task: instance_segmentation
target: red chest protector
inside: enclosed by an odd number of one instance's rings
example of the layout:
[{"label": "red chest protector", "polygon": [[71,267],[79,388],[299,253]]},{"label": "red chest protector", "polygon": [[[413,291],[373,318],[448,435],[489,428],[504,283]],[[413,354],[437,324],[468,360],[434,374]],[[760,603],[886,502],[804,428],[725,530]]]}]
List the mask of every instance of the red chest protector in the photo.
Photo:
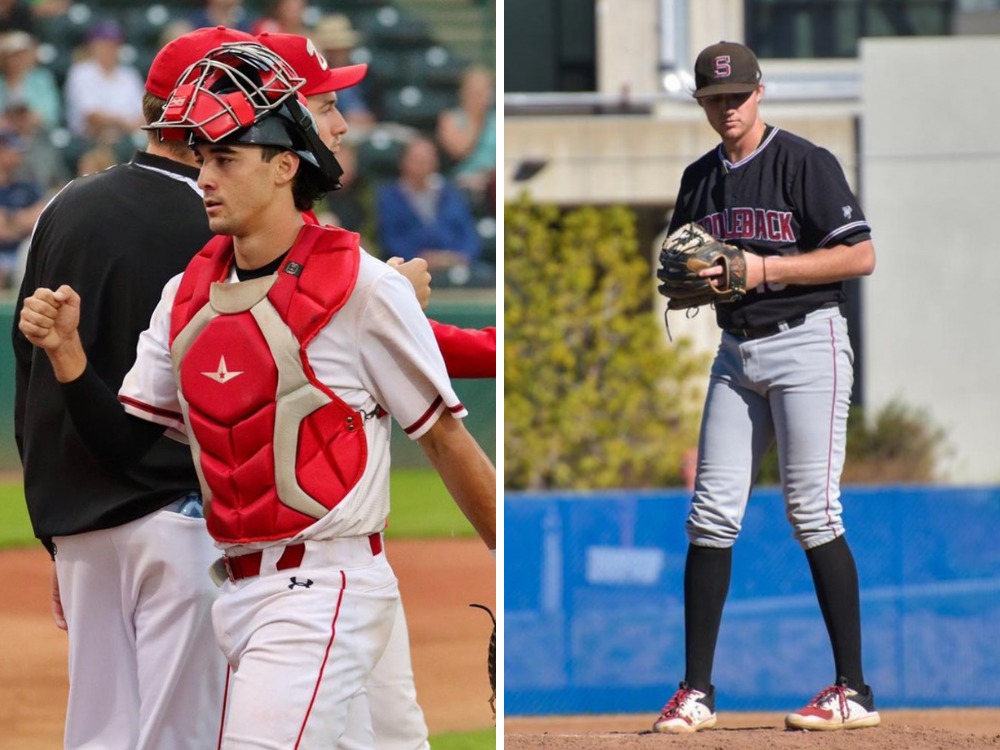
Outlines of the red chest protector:
[{"label": "red chest protector", "polygon": [[194,257],[185,271],[172,310],[170,344],[175,376],[205,501],[208,531],[219,542],[242,543],[289,538],[324,516],[344,498],[362,476],[368,456],[362,417],[315,378],[306,353],[307,345],[349,298],[357,280],[360,258],[357,234],[334,228],[305,225],[277,274],[240,283],[217,283],[229,276],[234,253],[229,237],[215,237]]}]

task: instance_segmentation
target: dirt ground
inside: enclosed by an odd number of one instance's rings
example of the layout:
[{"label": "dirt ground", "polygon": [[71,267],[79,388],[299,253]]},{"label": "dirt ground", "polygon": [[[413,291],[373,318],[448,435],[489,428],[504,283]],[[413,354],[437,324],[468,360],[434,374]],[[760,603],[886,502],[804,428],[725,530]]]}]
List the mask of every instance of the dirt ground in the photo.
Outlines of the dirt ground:
[{"label": "dirt ground", "polygon": [[[398,575],[409,626],[418,696],[432,734],[492,727],[486,660],[491,625],[485,612],[467,607],[472,602],[495,605],[495,562],[478,540],[408,541],[390,540],[386,552]],[[68,683],[66,675],[67,638],[51,621],[48,602],[50,561],[41,546],[18,550],[0,551],[0,748],[6,750],[52,750],[61,746]]]},{"label": "dirt ground", "polygon": [[881,711],[882,725],[878,728],[836,732],[804,732],[783,730],[783,714],[719,714],[719,722],[714,730],[680,736],[656,734],[650,731],[655,715],[521,718],[507,719],[504,724],[504,750],[598,750],[682,747],[686,750],[810,750],[817,748],[833,750],[977,750],[981,748],[1000,749],[1000,711],[987,709],[964,710]]}]

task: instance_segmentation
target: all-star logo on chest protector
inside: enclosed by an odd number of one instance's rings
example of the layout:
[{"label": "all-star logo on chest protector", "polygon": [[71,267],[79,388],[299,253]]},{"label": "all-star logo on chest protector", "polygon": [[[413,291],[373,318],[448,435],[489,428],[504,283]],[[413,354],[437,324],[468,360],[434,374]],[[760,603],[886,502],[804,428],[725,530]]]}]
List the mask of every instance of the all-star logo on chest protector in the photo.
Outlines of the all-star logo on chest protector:
[{"label": "all-star logo on chest protector", "polygon": [[172,309],[171,350],[181,401],[204,497],[208,530],[216,540],[235,544],[291,537],[325,515],[352,490],[363,473],[368,455],[362,417],[314,377],[305,347],[348,299],[356,282],[360,258],[357,234],[329,227],[305,226],[278,274],[239,283],[222,283],[230,271],[233,252],[231,239],[216,236],[192,261],[185,272]]},{"label": "all-star logo on chest protector", "polygon": [[227,383],[244,372],[242,371],[232,371],[227,368],[224,355],[220,359],[219,365],[216,371],[204,372],[201,374],[221,384]]}]

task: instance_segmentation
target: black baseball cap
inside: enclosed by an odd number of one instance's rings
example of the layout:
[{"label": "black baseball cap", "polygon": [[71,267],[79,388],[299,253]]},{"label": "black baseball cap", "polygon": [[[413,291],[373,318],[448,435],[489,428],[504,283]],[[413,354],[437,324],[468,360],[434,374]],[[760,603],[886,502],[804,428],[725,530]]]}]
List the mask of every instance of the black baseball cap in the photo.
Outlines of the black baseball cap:
[{"label": "black baseball cap", "polygon": [[698,55],[695,65],[696,98],[726,94],[739,94],[752,92],[759,87],[761,79],[761,71],[757,57],[749,47],[735,42],[721,41],[706,48]]}]

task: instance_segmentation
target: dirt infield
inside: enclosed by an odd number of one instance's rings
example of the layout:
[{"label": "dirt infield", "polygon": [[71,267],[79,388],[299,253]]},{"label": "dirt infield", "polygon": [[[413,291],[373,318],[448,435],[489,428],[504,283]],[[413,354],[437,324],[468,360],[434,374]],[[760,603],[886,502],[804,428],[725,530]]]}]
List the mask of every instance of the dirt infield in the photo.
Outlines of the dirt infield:
[{"label": "dirt infield", "polygon": [[[495,603],[495,562],[478,540],[449,540],[441,541],[389,541],[386,552],[399,578],[409,624],[418,694],[432,734],[492,727],[491,715],[486,701],[489,693],[485,662],[490,630],[489,620],[485,613],[468,607],[469,602]],[[52,623],[47,600],[50,564],[44,550],[40,548],[0,551],[0,702],[0,748],[15,750],[50,750],[62,746],[62,729],[68,685],[66,676],[67,638]]]},{"label": "dirt infield", "polygon": [[656,734],[648,730],[656,716],[645,715],[531,718],[506,720],[504,726],[504,750],[563,750],[615,750],[629,748],[683,748],[687,750],[810,750],[817,747],[826,750],[970,750],[983,748],[1000,749],[1000,711],[985,709],[964,710],[881,711],[883,722],[879,728],[836,732],[792,732],[783,730],[783,714],[720,714],[716,729],[691,735],[677,736]]}]

